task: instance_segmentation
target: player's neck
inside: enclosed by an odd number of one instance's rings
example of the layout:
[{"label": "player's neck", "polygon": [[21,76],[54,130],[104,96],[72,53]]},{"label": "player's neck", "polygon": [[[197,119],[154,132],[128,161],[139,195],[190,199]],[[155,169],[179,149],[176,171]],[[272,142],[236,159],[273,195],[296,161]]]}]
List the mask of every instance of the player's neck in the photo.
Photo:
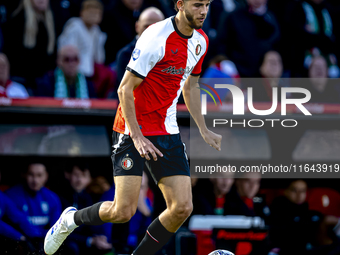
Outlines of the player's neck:
[{"label": "player's neck", "polygon": [[175,21],[178,29],[183,35],[187,36],[191,36],[193,33],[194,29],[189,26],[187,21],[184,16],[185,15],[181,15],[181,14],[179,11],[175,17]]}]

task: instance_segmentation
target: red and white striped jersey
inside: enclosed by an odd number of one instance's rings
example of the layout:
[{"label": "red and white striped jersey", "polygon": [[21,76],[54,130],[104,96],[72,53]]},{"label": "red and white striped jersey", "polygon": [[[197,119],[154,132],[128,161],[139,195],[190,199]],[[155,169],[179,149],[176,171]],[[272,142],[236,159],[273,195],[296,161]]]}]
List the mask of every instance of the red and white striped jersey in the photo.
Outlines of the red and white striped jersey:
[{"label": "red and white striped jersey", "polygon": [[[173,16],[148,27],[143,33],[137,42],[129,63],[126,69],[144,80],[134,91],[134,98],[137,121],[144,136],[166,135],[179,133],[176,115],[176,108],[177,102],[186,79],[191,75],[200,75],[203,60],[208,48],[208,38],[202,30],[195,30],[191,36],[184,36],[178,29],[175,22],[175,17]],[[119,105],[117,111],[113,127],[114,130],[120,133],[129,134],[129,131],[122,114],[121,105]]]}]

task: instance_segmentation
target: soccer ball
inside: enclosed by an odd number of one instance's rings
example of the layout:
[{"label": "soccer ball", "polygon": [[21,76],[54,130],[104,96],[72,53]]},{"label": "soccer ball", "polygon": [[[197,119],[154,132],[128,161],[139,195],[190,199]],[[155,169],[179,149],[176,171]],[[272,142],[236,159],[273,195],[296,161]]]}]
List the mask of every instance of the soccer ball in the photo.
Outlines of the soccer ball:
[{"label": "soccer ball", "polygon": [[212,252],[207,255],[233,255],[235,254],[231,252],[226,250],[216,250]]}]

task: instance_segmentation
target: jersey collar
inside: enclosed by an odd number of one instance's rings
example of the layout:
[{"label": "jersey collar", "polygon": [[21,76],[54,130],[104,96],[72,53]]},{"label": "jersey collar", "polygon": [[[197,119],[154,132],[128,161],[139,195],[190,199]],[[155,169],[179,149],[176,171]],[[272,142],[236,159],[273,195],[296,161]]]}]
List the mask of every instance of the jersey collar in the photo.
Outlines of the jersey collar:
[{"label": "jersey collar", "polygon": [[189,36],[187,36],[181,33],[178,28],[175,21],[175,16],[172,16],[171,19],[173,25],[175,30],[179,36],[180,36],[185,39],[189,39],[192,38],[193,34],[193,33]]}]

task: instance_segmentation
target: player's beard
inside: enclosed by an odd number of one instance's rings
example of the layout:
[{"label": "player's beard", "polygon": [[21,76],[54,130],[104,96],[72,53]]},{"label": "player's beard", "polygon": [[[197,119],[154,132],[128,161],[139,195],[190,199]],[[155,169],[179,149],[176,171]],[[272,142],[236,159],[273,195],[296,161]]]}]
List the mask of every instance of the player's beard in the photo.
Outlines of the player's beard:
[{"label": "player's beard", "polygon": [[189,26],[194,29],[198,29],[202,28],[203,24],[202,22],[202,25],[199,25],[195,24],[194,18],[194,14],[193,16],[188,10],[185,10],[185,16],[189,23]]}]

